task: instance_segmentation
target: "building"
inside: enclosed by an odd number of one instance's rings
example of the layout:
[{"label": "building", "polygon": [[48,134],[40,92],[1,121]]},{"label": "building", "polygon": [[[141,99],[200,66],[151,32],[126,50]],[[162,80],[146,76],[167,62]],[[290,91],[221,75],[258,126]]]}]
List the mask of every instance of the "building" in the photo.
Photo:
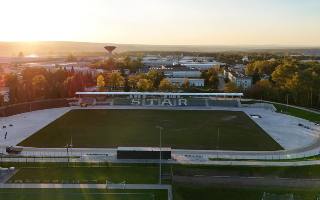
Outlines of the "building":
[{"label": "building", "polygon": [[213,67],[218,67],[223,66],[226,64],[224,63],[218,62],[212,59],[213,58],[201,57],[194,57],[186,56],[179,60],[179,64],[188,68],[193,69],[197,69],[202,71],[203,70],[207,70]]},{"label": "building", "polygon": [[152,55],[148,55],[144,57],[143,56],[142,63],[143,63],[145,67],[154,67],[169,66],[180,65],[190,69],[205,70],[206,70],[213,67],[218,67],[223,66],[226,64],[224,63],[218,62],[212,59],[213,58],[201,57],[185,56],[181,58],[178,57],[180,56],[171,56],[161,57],[159,54],[158,56]]},{"label": "building", "polygon": [[201,76],[201,72],[198,70],[181,70],[183,71],[175,70],[168,70],[167,72],[167,69],[164,73],[165,76],[169,78],[200,78]]},{"label": "building", "polygon": [[237,71],[234,71],[229,69],[225,69],[224,72],[225,79],[226,78],[230,79],[229,80],[237,85],[237,87],[242,87],[240,88],[246,89],[250,88],[252,85],[252,77],[244,75],[244,74]]},{"label": "building", "polygon": [[162,147],[161,149],[157,147],[118,147],[117,150],[117,159],[160,159],[160,154],[162,159],[168,160],[171,159],[171,148]]},{"label": "building", "polygon": [[147,55],[142,58],[142,62],[145,67],[156,67],[167,66],[171,66],[175,65],[178,61],[177,59],[172,56],[163,57],[159,56],[151,55]]},{"label": "building", "polygon": [[248,56],[245,56],[242,58],[242,62],[249,62],[250,61]]},{"label": "building", "polygon": [[6,103],[10,101],[9,91],[10,93],[10,91],[8,87],[0,87],[0,96],[3,97],[3,102],[7,102]]},{"label": "building", "polygon": [[166,78],[200,78],[202,74],[200,70],[194,69],[190,69],[186,67],[182,66],[167,67],[161,66],[163,67],[155,68],[150,68],[150,70],[155,70],[163,72],[163,73]]},{"label": "building", "polygon": [[189,85],[195,87],[204,87],[204,79],[188,78],[167,78],[171,83],[175,85],[182,86],[185,81],[187,80],[189,81]]}]

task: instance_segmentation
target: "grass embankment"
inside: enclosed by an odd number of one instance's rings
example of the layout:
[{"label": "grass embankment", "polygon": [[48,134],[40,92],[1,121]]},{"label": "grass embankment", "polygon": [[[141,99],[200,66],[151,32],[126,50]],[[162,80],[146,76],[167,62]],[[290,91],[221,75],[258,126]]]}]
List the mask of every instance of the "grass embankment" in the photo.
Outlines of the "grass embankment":
[{"label": "grass embankment", "polygon": [[320,122],[320,114],[315,113],[301,109],[287,106],[278,104],[274,104],[274,105],[277,109],[278,112],[280,112],[293,116],[301,118],[314,122]]}]

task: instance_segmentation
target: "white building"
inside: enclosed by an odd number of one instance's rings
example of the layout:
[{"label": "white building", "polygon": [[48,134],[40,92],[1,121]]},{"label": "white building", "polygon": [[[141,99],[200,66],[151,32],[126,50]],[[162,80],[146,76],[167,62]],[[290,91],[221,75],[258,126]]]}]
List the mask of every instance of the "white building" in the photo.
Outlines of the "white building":
[{"label": "white building", "polygon": [[175,85],[182,86],[185,81],[188,80],[190,85],[190,86],[197,87],[203,87],[204,85],[204,79],[187,78],[186,78],[167,78],[171,83]]},{"label": "white building", "polygon": [[10,91],[8,87],[0,87],[0,94],[3,98],[4,103],[5,102],[9,102],[10,100],[9,93]]},{"label": "white building", "polygon": [[151,70],[155,70],[163,72],[163,75],[168,78],[201,78],[202,73],[200,70],[194,69],[190,69],[186,67],[181,66],[177,67],[178,66],[171,67],[167,67],[163,66],[161,67],[155,67],[148,69]]},{"label": "white building", "polygon": [[175,67],[173,68],[168,68],[162,69],[164,76],[170,78],[200,78],[202,74],[201,71],[197,70],[194,69],[194,70],[186,68],[187,67]]},{"label": "white building", "polygon": [[228,78],[229,80],[237,85],[237,87],[242,87],[240,88],[246,89],[250,88],[252,85],[252,77],[250,77],[238,72],[230,70],[226,70],[225,68],[224,73],[225,78]]},{"label": "white building", "polygon": [[171,66],[179,64],[190,69],[206,70],[210,68],[215,67],[223,66],[226,64],[224,63],[218,62],[212,59],[213,58],[199,57],[186,56],[179,59],[178,57],[174,56],[168,56],[164,57],[152,55],[148,55],[144,57],[143,56],[142,63],[145,65],[143,66],[154,67],[167,66]]},{"label": "white building", "polygon": [[152,55],[148,55],[144,57],[143,56],[142,61],[143,65],[147,67],[157,67],[162,66],[173,65],[179,61],[175,58],[171,56],[164,57]]},{"label": "white building", "polygon": [[249,57],[248,56],[244,56],[242,59],[243,62],[249,62]]}]

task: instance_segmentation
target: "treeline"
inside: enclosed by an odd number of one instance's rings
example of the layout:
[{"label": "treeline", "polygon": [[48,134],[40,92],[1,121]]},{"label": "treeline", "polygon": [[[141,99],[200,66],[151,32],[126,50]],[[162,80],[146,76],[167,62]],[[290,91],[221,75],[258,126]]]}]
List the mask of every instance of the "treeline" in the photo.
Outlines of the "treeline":
[{"label": "treeline", "polygon": [[10,104],[25,102],[44,99],[59,98],[74,97],[76,91],[82,91],[86,87],[95,86],[95,76],[88,72],[77,72],[73,70],[60,69],[53,71],[49,71],[44,68],[26,68],[19,75],[13,73],[5,75],[5,83],[7,87],[9,87],[10,91],[9,95],[10,99]]},{"label": "treeline", "polygon": [[[107,73],[101,74],[97,77],[97,87],[100,91],[111,90],[115,91],[119,90],[128,91],[162,91],[166,92],[179,91],[186,91],[190,92],[195,91],[195,92],[200,90],[200,88],[194,87],[190,82],[188,78],[185,78],[181,84],[177,84],[173,83],[168,79],[164,75],[162,71],[155,70],[151,70],[146,73],[136,73],[128,75],[118,72]],[[219,83],[219,78],[218,76],[219,72],[219,68],[209,68],[211,69],[202,72],[202,77],[205,83],[205,88],[209,89],[208,92],[213,90],[217,91]],[[205,92],[205,90],[201,88],[201,92]]]},{"label": "treeline", "polygon": [[130,59],[130,57],[128,56],[126,56],[122,58],[113,59],[115,58],[110,58],[106,60],[102,60],[98,61],[95,62],[90,65],[91,68],[100,69],[110,70],[115,69],[122,71],[123,74],[124,72],[123,70],[127,69],[130,70],[131,73],[136,71],[143,66],[141,57],[139,57],[136,59]]},{"label": "treeline", "polygon": [[255,83],[252,88],[246,91],[246,97],[273,101],[309,107],[320,108],[320,63],[316,62],[309,62],[305,63],[292,59],[281,59],[283,60],[263,61],[256,61],[249,64],[246,69],[246,74],[252,76]]}]

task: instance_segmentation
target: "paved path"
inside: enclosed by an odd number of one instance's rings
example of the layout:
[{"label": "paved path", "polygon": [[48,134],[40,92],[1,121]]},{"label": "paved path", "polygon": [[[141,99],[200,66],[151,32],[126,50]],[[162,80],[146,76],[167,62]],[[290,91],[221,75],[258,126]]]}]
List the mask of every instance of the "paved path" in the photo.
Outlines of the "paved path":
[{"label": "paved path", "polygon": [[29,183],[27,184],[0,184],[0,188],[7,188],[7,189],[11,188],[20,189],[18,188],[29,189],[36,188],[47,189],[45,188],[51,189],[49,188],[56,189],[106,189],[106,185],[104,184],[43,184],[45,183],[37,184]]},{"label": "paved path", "polygon": [[4,171],[0,172],[0,184],[2,183],[6,183],[10,178],[18,172],[18,170],[11,171],[7,170],[8,171]]},{"label": "paved path", "polygon": [[161,184],[107,184],[107,188],[110,189],[132,189],[151,190],[167,190],[168,192],[168,200],[172,200],[173,198],[172,190],[172,186],[171,185]]}]

